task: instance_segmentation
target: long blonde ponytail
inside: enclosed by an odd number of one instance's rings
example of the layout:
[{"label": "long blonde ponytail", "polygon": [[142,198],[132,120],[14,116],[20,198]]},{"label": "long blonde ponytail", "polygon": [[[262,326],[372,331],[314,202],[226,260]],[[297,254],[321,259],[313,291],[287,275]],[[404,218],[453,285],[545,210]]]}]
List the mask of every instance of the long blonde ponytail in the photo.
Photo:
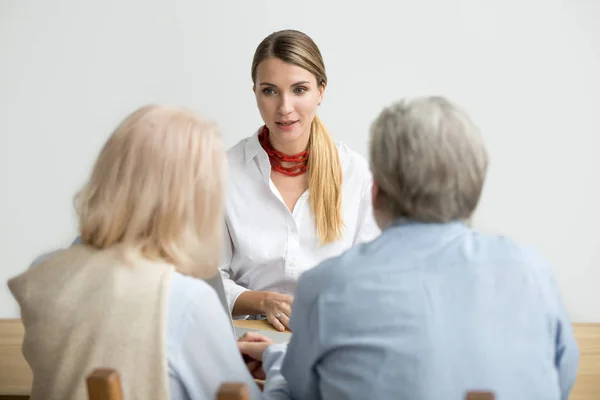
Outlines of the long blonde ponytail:
[{"label": "long blonde ponytail", "polygon": [[341,239],[343,229],[342,208],[342,177],[341,164],[337,148],[325,126],[317,115],[312,122],[309,144],[310,154],[308,163],[309,185],[310,194],[309,201],[310,207],[314,217],[317,234],[322,245]]}]

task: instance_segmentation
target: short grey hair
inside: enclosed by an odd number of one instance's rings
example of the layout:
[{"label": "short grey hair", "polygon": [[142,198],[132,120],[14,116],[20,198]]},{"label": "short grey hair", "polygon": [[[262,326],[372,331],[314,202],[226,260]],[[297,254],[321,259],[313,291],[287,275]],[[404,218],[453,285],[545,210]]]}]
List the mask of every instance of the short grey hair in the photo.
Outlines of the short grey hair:
[{"label": "short grey hair", "polygon": [[378,199],[395,220],[401,218],[430,222],[444,222],[469,219],[475,210],[479,201],[487,172],[488,156],[479,130],[464,111],[444,97],[430,96],[401,100],[384,109],[372,124],[370,140],[370,163],[374,179],[379,188]]}]

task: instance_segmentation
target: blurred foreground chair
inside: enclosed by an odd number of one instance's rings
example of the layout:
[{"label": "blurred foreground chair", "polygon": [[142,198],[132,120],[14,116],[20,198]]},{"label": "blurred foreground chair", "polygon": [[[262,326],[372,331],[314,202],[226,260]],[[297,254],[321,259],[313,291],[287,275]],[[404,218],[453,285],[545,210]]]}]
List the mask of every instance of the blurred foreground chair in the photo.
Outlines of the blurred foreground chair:
[{"label": "blurred foreground chair", "polygon": [[[120,378],[116,370],[112,369],[95,369],[87,378],[87,385],[89,400],[128,400],[123,398]],[[249,391],[245,384],[241,383],[230,383],[226,382],[221,385],[217,394],[216,400],[250,400]]]},{"label": "blurred foreground chair", "polygon": [[[123,398],[120,378],[116,370],[112,369],[99,369],[94,370],[87,378],[87,382],[88,396],[89,400],[128,400]],[[217,394],[216,400],[250,400],[249,392],[247,386],[242,383],[226,382],[221,385]],[[472,391],[466,393],[465,400],[495,400],[495,393],[484,391]],[[10,400],[26,400],[30,396],[9,396]]]},{"label": "blurred foreground chair", "polygon": [[467,393],[465,397],[465,400],[495,400],[495,396],[494,393],[485,391],[472,391]]}]

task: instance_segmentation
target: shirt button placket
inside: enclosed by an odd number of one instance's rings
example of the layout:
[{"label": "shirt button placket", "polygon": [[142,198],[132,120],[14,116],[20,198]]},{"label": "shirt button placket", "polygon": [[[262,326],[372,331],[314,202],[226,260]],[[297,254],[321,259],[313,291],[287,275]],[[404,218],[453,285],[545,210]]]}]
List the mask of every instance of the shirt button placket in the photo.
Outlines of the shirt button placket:
[{"label": "shirt button placket", "polygon": [[287,279],[295,280],[298,276],[296,260],[299,248],[299,236],[295,221],[293,220],[288,222],[288,249],[287,256],[285,262],[285,275]]}]

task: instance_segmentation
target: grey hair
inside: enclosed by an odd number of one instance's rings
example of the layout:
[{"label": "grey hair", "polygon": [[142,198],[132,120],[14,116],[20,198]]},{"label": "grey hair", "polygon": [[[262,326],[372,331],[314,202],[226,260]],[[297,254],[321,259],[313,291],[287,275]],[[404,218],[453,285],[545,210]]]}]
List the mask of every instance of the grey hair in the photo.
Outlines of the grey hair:
[{"label": "grey hair", "polygon": [[370,140],[370,163],[374,179],[379,188],[377,208],[381,204],[394,219],[402,218],[430,222],[444,222],[469,219],[477,207],[483,187],[488,165],[488,156],[479,130],[464,111],[444,97],[430,96],[401,100],[384,109],[372,124]]}]

